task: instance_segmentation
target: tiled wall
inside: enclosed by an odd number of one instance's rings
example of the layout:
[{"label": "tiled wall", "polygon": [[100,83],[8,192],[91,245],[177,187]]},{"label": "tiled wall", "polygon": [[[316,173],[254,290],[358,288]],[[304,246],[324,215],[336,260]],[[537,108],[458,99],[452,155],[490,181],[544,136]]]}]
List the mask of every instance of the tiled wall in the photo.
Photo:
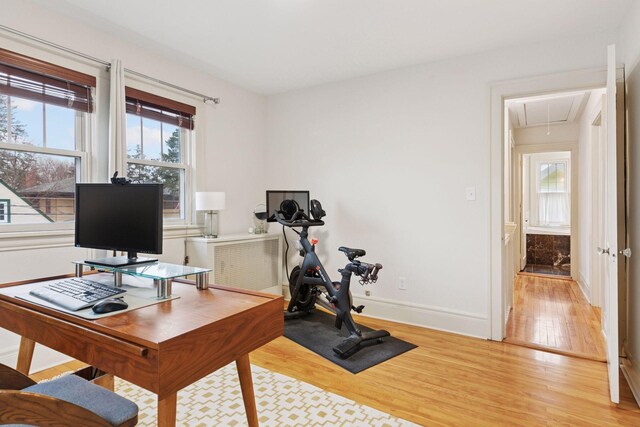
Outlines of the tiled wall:
[{"label": "tiled wall", "polygon": [[566,264],[570,264],[570,236],[566,235],[553,235],[527,234],[527,263],[531,264],[546,265],[559,267]]}]

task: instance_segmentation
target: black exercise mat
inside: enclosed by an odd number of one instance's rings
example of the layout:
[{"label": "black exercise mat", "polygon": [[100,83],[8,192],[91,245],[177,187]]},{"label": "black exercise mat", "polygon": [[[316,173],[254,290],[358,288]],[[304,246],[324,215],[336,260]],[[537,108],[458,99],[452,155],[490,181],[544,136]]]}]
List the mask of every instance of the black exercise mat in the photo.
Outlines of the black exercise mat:
[{"label": "black exercise mat", "polygon": [[[301,318],[285,320],[284,327],[284,336],[351,372],[355,374],[412,349],[417,346],[393,337],[384,337],[382,343],[378,344],[374,341],[365,344],[361,350],[346,359],[342,359],[333,353],[333,347],[342,342],[349,334],[344,325],[341,330],[334,328],[335,316],[318,310],[313,310],[313,312]],[[373,329],[358,325],[362,331],[370,331]]]}]

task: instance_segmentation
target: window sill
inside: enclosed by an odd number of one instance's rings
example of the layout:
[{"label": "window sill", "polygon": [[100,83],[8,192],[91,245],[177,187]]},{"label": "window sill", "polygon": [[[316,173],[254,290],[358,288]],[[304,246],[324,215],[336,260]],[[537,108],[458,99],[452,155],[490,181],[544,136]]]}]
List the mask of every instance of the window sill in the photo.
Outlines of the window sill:
[{"label": "window sill", "polygon": [[[75,231],[72,227],[71,229],[48,230],[26,231],[12,231],[0,232],[0,252],[10,251],[62,247],[74,247],[74,241]],[[163,239],[172,239],[194,237],[200,236],[202,232],[201,226],[196,224],[180,225],[168,225],[163,228]]]}]

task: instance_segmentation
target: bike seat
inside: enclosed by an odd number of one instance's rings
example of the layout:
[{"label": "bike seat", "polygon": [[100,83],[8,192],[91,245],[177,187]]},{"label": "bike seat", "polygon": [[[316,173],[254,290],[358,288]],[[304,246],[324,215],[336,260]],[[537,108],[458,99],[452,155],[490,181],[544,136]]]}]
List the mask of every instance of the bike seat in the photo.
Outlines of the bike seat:
[{"label": "bike seat", "polygon": [[344,252],[348,259],[351,261],[356,258],[359,257],[366,255],[366,251],[362,249],[354,249],[346,247],[342,246],[344,247],[339,247],[339,251]]}]

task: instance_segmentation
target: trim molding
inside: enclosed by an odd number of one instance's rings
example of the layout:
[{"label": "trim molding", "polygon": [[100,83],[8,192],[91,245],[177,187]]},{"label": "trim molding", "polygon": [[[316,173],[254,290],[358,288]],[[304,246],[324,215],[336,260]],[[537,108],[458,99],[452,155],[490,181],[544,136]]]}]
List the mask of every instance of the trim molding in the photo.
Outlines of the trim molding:
[{"label": "trim molding", "polygon": [[578,279],[575,281],[578,283],[579,287],[589,304],[592,305],[590,297],[590,287],[586,284],[588,283],[580,271],[578,274]]},{"label": "trim molding", "polygon": [[[353,295],[354,305],[362,304],[366,306],[366,314],[361,314],[360,316],[403,323],[405,324],[485,339],[489,338],[487,334],[489,322],[488,317],[472,313],[441,307],[418,304],[402,301],[357,295]],[[288,301],[290,297],[288,284],[283,284],[283,294]]]},{"label": "trim molding", "polygon": [[503,195],[504,183],[504,116],[504,101],[508,99],[550,92],[580,90],[591,88],[602,87],[606,84],[606,67],[596,69],[580,70],[537,76],[532,76],[524,79],[496,82],[490,86],[490,141],[489,152],[490,178],[489,207],[490,211],[489,244],[490,321],[490,332],[492,340],[501,341],[505,336],[504,304],[503,289],[507,285],[502,278],[505,259],[503,240],[504,236],[504,199]]},{"label": "trim molding", "polygon": [[640,373],[636,370],[632,359],[628,358],[622,358],[621,370],[629,385],[636,402],[640,405]]}]

